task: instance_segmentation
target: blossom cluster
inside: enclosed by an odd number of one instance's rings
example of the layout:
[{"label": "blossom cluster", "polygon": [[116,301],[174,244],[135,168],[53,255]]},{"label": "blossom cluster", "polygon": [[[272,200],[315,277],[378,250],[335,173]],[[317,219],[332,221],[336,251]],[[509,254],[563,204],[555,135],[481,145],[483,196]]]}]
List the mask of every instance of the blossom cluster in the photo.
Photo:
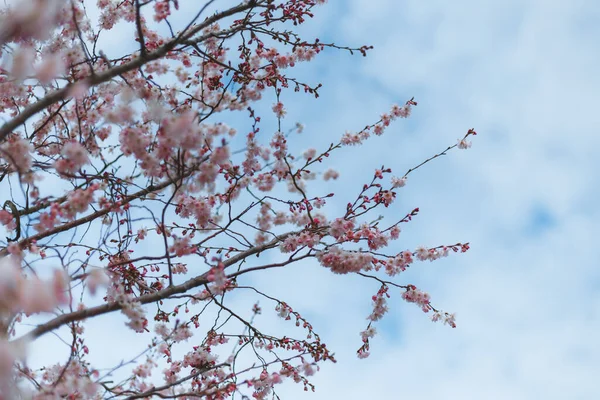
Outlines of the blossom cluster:
[{"label": "blossom cluster", "polygon": [[87,211],[89,207],[94,201],[94,193],[102,186],[98,183],[94,183],[84,189],[77,189],[68,194],[67,199],[64,203],[60,204],[55,202],[51,204],[49,211],[46,211],[39,214],[39,221],[34,227],[39,232],[44,232],[49,231],[56,227],[61,222],[61,218],[73,219],[80,213]]},{"label": "blossom cluster", "polygon": [[105,299],[107,302],[115,302],[121,305],[121,311],[130,320],[125,324],[136,332],[140,333],[146,331],[148,325],[148,321],[145,316],[145,312],[141,305],[131,294],[127,292],[118,274],[114,273],[110,274],[110,282]]},{"label": "blossom cluster", "polygon": [[[14,317],[21,321],[21,313],[29,315],[54,311],[58,306],[68,304],[70,300],[68,292],[68,279],[63,270],[56,270],[50,280],[43,280],[36,276],[25,276],[21,270],[19,260],[13,256],[0,258],[0,321],[2,325]],[[13,363],[19,359],[24,360],[27,352],[27,341],[8,341],[0,337],[0,388],[6,388],[6,379],[10,379]],[[9,328],[4,326],[3,330]]]},{"label": "blossom cluster", "polygon": [[389,126],[392,121],[398,118],[409,118],[413,106],[418,104],[412,100],[408,100],[404,106],[393,105],[390,112],[382,115],[380,120],[376,123],[367,127],[361,131],[357,133],[346,132],[341,139],[341,143],[345,145],[359,145],[373,134],[379,136],[383,134],[385,129]]},{"label": "blossom cluster", "polygon": [[[45,368],[39,378],[40,385],[38,393],[31,396],[36,400],[42,400],[54,398],[64,398],[68,397],[84,399],[100,399],[101,385],[96,381],[99,376],[98,371],[90,370],[89,366],[79,360],[72,360],[64,365],[60,364],[55,364]],[[21,396],[28,392],[22,390]]]},{"label": "blossom cluster", "polygon": [[33,149],[29,141],[16,135],[12,135],[5,143],[0,144],[0,157],[8,162],[18,174],[25,175],[31,170],[33,163],[33,159],[31,153]]},{"label": "blossom cluster", "polygon": [[268,399],[272,391],[274,385],[283,383],[282,375],[276,372],[271,374],[264,370],[263,370],[260,375],[258,379],[254,379],[248,382],[249,386],[253,387],[254,390],[253,397],[258,400]]},{"label": "blossom cluster", "polygon": [[13,256],[0,258],[0,314],[25,312],[27,314],[33,314],[43,312],[52,312],[57,306],[69,303],[69,296],[67,291],[68,285],[68,279],[63,270],[55,270],[52,279],[45,281],[36,276],[25,277],[19,267],[19,261]]},{"label": "blossom cluster", "polygon": [[407,250],[402,252],[401,252],[394,257],[389,259],[385,260],[384,264],[385,268],[385,272],[390,276],[394,276],[406,270],[406,269],[413,261],[413,255],[411,251]]},{"label": "blossom cluster", "polygon": [[220,294],[224,292],[228,285],[227,277],[225,273],[225,268],[223,263],[219,262],[216,266],[211,267],[208,273],[207,278],[208,281],[211,282],[209,289],[212,294]]},{"label": "blossom cluster", "polygon": [[12,213],[6,210],[0,210],[0,225],[4,225],[8,230],[12,230],[16,228],[16,221]]},{"label": "blossom cluster", "polygon": [[443,323],[448,325],[452,327],[452,328],[456,328],[455,315],[453,312],[452,314],[439,311],[435,311],[433,315],[432,316],[432,321],[436,322],[439,321],[443,321]]},{"label": "blossom cluster", "polygon": [[84,146],[77,142],[72,141],[64,144],[61,152],[62,158],[55,163],[55,167],[58,172],[62,174],[73,174],[90,161],[88,155],[88,153]]},{"label": "blossom cluster", "polygon": [[389,298],[388,290],[387,286],[383,285],[378,291],[376,295],[372,296],[373,306],[373,312],[369,315],[368,319],[373,322],[380,320],[384,315],[389,310],[387,304],[387,298]]},{"label": "blossom cluster", "polygon": [[373,257],[371,254],[360,252],[344,250],[338,246],[332,246],[326,251],[321,251],[317,253],[316,257],[322,265],[328,268],[333,272],[337,274],[345,274],[354,272],[358,272],[364,269],[369,269],[373,261]]},{"label": "blossom cluster", "polygon": [[285,239],[283,241],[280,246],[280,249],[283,253],[287,253],[295,251],[300,247],[305,247],[313,248],[319,243],[321,236],[316,233],[308,231],[304,231],[299,234],[290,235]]},{"label": "blossom cluster", "polygon": [[431,308],[430,301],[430,295],[427,293],[418,289],[413,285],[409,285],[406,291],[402,293],[402,298],[406,301],[410,303],[414,303],[419,306],[424,312],[428,312]]},{"label": "blossom cluster", "polygon": [[203,228],[209,227],[210,223],[213,219],[212,212],[213,208],[217,203],[218,199],[214,196],[209,196],[202,198],[195,198],[197,197],[181,194],[177,200],[178,205],[176,211],[182,218],[194,217],[196,225]]},{"label": "blossom cluster", "polygon": [[[438,311],[429,303],[429,295],[413,287],[383,281],[380,275],[397,276],[416,259],[433,261],[453,251],[466,251],[469,245],[424,248],[387,255],[384,248],[400,237],[400,224],[411,220],[418,210],[389,225],[368,213],[395,205],[397,188],[405,186],[407,177],[393,177],[386,190],[379,181],[392,169],[380,167],[338,219],[327,214],[332,194],[319,193],[310,183],[319,177],[329,183],[341,174],[324,163],[331,153],[384,133],[394,120],[409,117],[416,103],[413,99],[382,114],[377,122],[355,133],[345,133],[338,143],[317,151],[318,144],[298,155],[289,134],[305,129],[299,122],[286,132],[285,117],[291,114],[285,95],[288,88],[318,97],[321,84],[309,84],[287,74],[299,63],[312,60],[328,47],[364,53],[371,47],[351,48],[304,40],[284,25],[296,26],[313,17],[314,8],[326,0],[243,0],[232,8],[205,15],[201,4],[190,23],[178,26],[179,0],[122,1],[118,0],[23,0],[0,12],[0,112],[8,118],[0,128],[0,184],[12,207],[0,211],[0,224],[19,231],[0,253],[0,278],[0,331],[13,336],[28,315],[55,311],[79,296],[83,301],[75,309],[64,307],[17,340],[0,339],[0,397],[19,398],[3,390],[6,376],[29,386],[31,393],[20,397],[36,399],[65,398],[77,399],[175,397],[201,397],[217,400],[243,395],[244,384],[256,399],[271,398],[284,378],[311,388],[308,380],[325,360],[336,361],[309,322],[287,303],[253,287],[253,294],[272,302],[278,316],[305,330],[303,338],[263,334],[253,320],[261,313],[256,302],[248,322],[225,293],[249,288],[239,283],[250,270],[266,270],[313,257],[335,274],[355,273],[382,284],[373,301],[359,357],[369,356],[369,341],[377,332],[373,325],[388,312],[388,287],[406,288],[402,298],[434,313],[432,319],[455,327],[454,315]],[[114,385],[94,370],[83,333],[83,319],[119,311],[126,317],[126,326],[137,333],[153,335],[143,359],[129,361],[135,365],[126,379]],[[34,371],[16,363],[24,359],[27,340],[68,326],[73,336],[65,362]],[[130,25],[137,45],[128,53],[106,55],[98,37],[119,24]],[[225,115],[248,111],[251,127],[245,137],[219,119]],[[42,279],[40,259],[63,264],[50,279]],[[273,106],[265,114],[278,128],[269,131],[261,121],[265,108],[253,104],[264,98]],[[221,354],[214,348],[236,338],[231,356],[219,364]],[[93,295],[107,286],[103,304],[89,305],[86,290]],[[240,366],[247,353],[257,357],[263,365]],[[276,251],[282,261],[255,265],[251,260],[269,258]],[[468,148],[472,129],[453,147]],[[195,330],[202,326],[206,334],[199,338]],[[152,374],[165,364],[158,378]],[[215,320],[205,324],[214,310]]]}]

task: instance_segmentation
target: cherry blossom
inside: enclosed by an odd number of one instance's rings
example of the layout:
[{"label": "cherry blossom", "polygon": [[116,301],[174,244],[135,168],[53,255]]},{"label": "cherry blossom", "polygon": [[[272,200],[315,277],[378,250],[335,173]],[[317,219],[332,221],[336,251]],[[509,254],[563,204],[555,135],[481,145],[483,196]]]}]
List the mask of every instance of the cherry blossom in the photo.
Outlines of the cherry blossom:
[{"label": "cherry blossom", "polygon": [[468,141],[465,140],[467,139],[459,139],[457,147],[460,149],[467,149],[471,147],[472,143]]},{"label": "cherry blossom", "polygon": [[79,170],[84,165],[89,163],[89,156],[87,151],[84,146],[77,142],[68,142],[63,147],[61,151],[62,158],[55,163],[55,167],[58,172],[64,174],[72,174]]},{"label": "cherry blossom", "polygon": [[[189,2],[185,7],[177,0],[86,0],[67,2],[55,0],[23,0],[0,11],[0,111],[4,117],[0,131],[0,227],[10,235],[0,241],[0,397],[42,399],[155,398],[264,399],[278,396],[278,386],[287,381],[313,391],[311,380],[323,363],[337,360],[298,306],[272,295],[272,287],[253,277],[310,263],[341,282],[349,274],[374,292],[357,356],[368,358],[380,323],[403,300],[433,314],[431,319],[456,328],[455,314],[436,309],[428,293],[407,282],[407,270],[469,249],[469,243],[421,246],[413,250],[400,247],[420,209],[408,211],[398,189],[404,187],[410,173],[451,150],[471,147],[472,128],[455,145],[396,176],[398,160],[371,165],[356,147],[377,136],[392,134],[395,126],[415,111],[416,100],[404,98],[357,126],[339,120],[334,134],[320,135],[320,121],[289,122],[297,96],[319,97],[323,83],[299,78],[297,67],[333,50],[366,56],[373,47],[335,44],[310,37],[310,32],[300,27],[317,13],[326,0],[243,0],[229,7]],[[35,369],[26,362],[38,356],[30,342],[60,334],[56,361]],[[123,354],[120,366],[98,364],[99,351],[130,351],[121,341],[125,332],[144,344],[143,354]],[[107,320],[105,348],[91,345],[85,331],[90,320],[121,314],[119,322]],[[352,176],[347,187],[337,189],[345,173],[339,157],[354,157],[371,175],[363,182]],[[264,326],[265,314],[279,317],[287,332]],[[306,281],[288,282],[300,291],[313,286],[310,275]],[[302,151],[295,133],[308,134],[309,148]],[[131,33],[131,42],[115,43],[123,29]],[[239,302],[240,294],[252,297],[249,302]]]}]

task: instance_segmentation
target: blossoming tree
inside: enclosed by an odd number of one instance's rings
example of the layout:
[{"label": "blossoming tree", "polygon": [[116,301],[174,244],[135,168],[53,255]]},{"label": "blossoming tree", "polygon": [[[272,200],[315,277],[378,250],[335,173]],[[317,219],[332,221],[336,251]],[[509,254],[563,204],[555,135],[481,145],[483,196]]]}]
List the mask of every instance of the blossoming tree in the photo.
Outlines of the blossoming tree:
[{"label": "blossoming tree", "polygon": [[[303,131],[300,124],[287,128],[282,94],[291,89],[317,97],[320,84],[302,82],[289,74],[295,65],[312,60],[325,50],[367,54],[369,47],[350,48],[299,37],[296,27],[304,23],[324,0],[247,0],[235,5],[224,1],[158,0],[25,0],[11,2],[1,15],[0,132],[0,223],[8,235],[0,245],[0,397],[45,399],[230,398],[271,398],[280,382],[290,380],[312,389],[309,379],[321,363],[336,360],[311,325],[292,305],[270,295],[267,288],[246,285],[248,274],[315,260],[334,274],[354,274],[374,284],[373,309],[357,339],[358,356],[367,358],[376,323],[386,314],[388,298],[394,294],[454,328],[454,316],[434,308],[427,293],[397,277],[416,260],[431,260],[468,249],[467,243],[389,252],[389,243],[399,238],[401,227],[419,212],[416,208],[397,221],[377,217],[376,210],[389,207],[413,170],[454,148],[468,148],[472,129],[458,142],[401,175],[374,164],[372,179],[344,192],[344,213],[326,213],[334,194],[320,192],[315,179],[337,179],[338,173],[325,165],[329,157],[383,133],[394,120],[409,117],[415,99],[394,106],[362,130],[333,137],[302,153],[288,147],[288,134]],[[148,349],[105,373],[96,368],[86,342],[86,323],[97,317],[122,313],[127,323],[113,326],[107,342],[118,347],[119,329],[136,331]],[[52,365],[33,368],[28,350],[33,342],[50,332],[61,336],[65,349]],[[114,55],[99,44],[117,26],[128,26],[137,46],[130,53]],[[273,313],[294,325],[295,337],[262,330],[254,322],[259,313]],[[232,307],[230,298],[247,290],[261,299],[242,310]],[[248,117],[243,133],[226,124],[235,114]],[[261,119],[278,126],[273,132],[260,131]],[[268,114],[256,111],[270,97]]]}]

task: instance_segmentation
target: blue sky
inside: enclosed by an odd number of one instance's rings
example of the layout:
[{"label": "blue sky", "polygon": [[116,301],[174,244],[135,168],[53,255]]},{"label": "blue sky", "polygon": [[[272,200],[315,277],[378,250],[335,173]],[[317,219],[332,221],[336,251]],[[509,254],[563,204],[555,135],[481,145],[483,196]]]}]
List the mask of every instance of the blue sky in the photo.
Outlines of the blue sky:
[{"label": "blue sky", "polygon": [[[324,84],[319,100],[289,92],[283,95],[291,127],[297,120],[307,125],[304,135],[292,138],[292,146],[322,148],[349,130],[356,131],[373,122],[394,103],[402,103],[414,96],[419,103],[410,119],[395,122],[382,137],[373,138],[360,148],[346,148],[328,160],[342,175],[334,185],[340,203],[333,201],[330,210],[342,209],[348,197],[383,163],[399,174],[457,141],[470,127],[478,130],[471,150],[453,152],[413,173],[390,213],[401,215],[418,206],[421,214],[403,228],[401,249],[470,241],[471,251],[432,263],[419,263],[398,278],[400,284],[413,283],[430,293],[435,306],[457,313],[457,329],[431,323],[427,315],[401,300],[399,292],[392,293],[390,313],[378,327],[380,334],[372,342],[371,358],[359,361],[355,355],[377,286],[355,278],[335,276],[314,263],[257,275],[253,282],[282,297],[308,317],[340,361],[324,367],[313,379],[318,391],[306,394],[299,385],[285,385],[278,391],[282,398],[307,399],[421,398],[426,399],[589,399],[597,397],[596,377],[600,374],[600,271],[596,247],[600,224],[598,209],[600,100],[600,24],[600,3],[596,1],[469,1],[330,0],[303,29],[304,34],[345,45],[375,45],[367,58],[329,51],[312,63],[299,66],[297,75]],[[106,341],[106,328],[102,321],[87,331],[91,340]],[[275,326],[277,317],[264,313],[261,323]]]},{"label": "blue sky", "polygon": [[[335,277],[314,272],[318,287],[329,287],[332,293],[311,292],[307,305],[323,310],[315,323],[337,352],[340,363],[324,368],[316,377],[317,393],[308,395],[288,392],[292,398],[331,399],[389,398],[466,399],[591,399],[598,394],[594,378],[600,373],[599,314],[599,273],[595,240],[598,235],[598,144],[600,75],[596,72],[600,61],[599,3],[591,1],[558,2],[554,1],[357,1],[329,2],[308,30],[338,43],[371,44],[376,47],[366,59],[331,53],[312,66],[325,85],[320,99],[296,114],[307,124],[307,135],[358,129],[376,118],[391,103],[415,97],[419,104],[410,120],[397,122],[383,136],[333,159],[342,172],[342,185],[359,182],[383,161],[399,173],[452,143],[472,126],[479,132],[471,150],[452,153],[412,175],[395,206],[404,210],[417,205],[423,211],[402,233],[405,247],[471,241],[472,251],[433,263],[421,263],[401,277],[402,283],[415,283],[429,291],[436,305],[457,312],[457,330],[432,324],[420,311],[392,296],[392,310],[373,343],[369,360],[356,360],[353,354],[368,306],[369,290],[361,281],[342,283]],[[343,309],[332,318],[326,316],[337,308]],[[308,296],[300,293],[297,302]]]}]

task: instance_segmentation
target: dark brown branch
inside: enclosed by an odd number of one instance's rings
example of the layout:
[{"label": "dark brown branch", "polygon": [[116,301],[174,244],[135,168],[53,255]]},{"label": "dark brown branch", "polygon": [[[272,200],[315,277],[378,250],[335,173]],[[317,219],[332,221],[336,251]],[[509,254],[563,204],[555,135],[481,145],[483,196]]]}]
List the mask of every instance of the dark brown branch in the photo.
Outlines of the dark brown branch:
[{"label": "dark brown branch", "polygon": [[[105,208],[84,217],[62,225],[54,229],[47,231],[25,238],[18,243],[21,248],[25,248],[31,242],[40,240],[58,233],[64,232],[97,219],[113,211],[111,208]],[[162,183],[156,185],[152,185],[129,196],[125,196],[122,201],[122,205],[127,204],[146,195],[156,191],[159,191],[173,184],[177,180],[181,179],[183,176],[179,176],[173,179],[170,179]],[[5,248],[0,251],[0,257],[8,255],[8,250]]]},{"label": "dark brown branch", "polygon": [[[38,326],[25,335],[15,341],[29,340],[33,340],[66,324],[76,321],[84,320],[88,318],[112,312],[123,308],[122,304],[113,302],[79,311],[64,314]],[[185,293],[192,289],[209,283],[208,277],[210,270],[203,274],[190,279],[182,284],[169,287],[163,290],[138,297],[134,301],[144,304],[154,303],[168,298],[173,295]],[[280,242],[289,236],[298,232],[290,232],[280,236],[265,244],[255,247],[231,257],[223,262],[225,268],[235,264],[253,255],[278,246]]]}]

